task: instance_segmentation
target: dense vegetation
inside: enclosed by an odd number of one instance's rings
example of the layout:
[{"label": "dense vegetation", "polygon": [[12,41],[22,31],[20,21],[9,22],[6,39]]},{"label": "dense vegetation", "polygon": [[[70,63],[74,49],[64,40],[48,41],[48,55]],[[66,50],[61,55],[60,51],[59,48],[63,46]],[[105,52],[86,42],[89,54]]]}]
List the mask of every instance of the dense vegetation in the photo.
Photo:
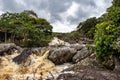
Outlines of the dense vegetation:
[{"label": "dense vegetation", "polygon": [[117,38],[120,37],[120,0],[113,0],[113,5],[109,8],[107,9],[107,13],[106,13],[101,17],[101,21],[100,23],[96,25],[95,38],[94,36],[95,41],[94,39],[95,44],[96,48],[95,46],[97,56],[102,63],[103,65],[107,65],[106,64],[110,59],[111,56],[113,60],[113,57],[116,57],[114,58],[118,60],[115,61],[119,61],[114,63],[116,64],[116,63],[120,62],[119,58],[120,54],[120,48],[117,44]]},{"label": "dense vegetation", "polygon": [[94,36],[95,29],[95,25],[98,23],[98,19],[95,18],[97,17],[92,17],[94,18],[90,18],[85,21],[81,22],[80,23],[77,28],[78,33],[82,36],[84,37],[93,38]]},{"label": "dense vegetation", "polygon": [[40,18],[37,17],[36,13],[35,13],[32,11],[24,10],[26,11],[24,11],[20,13],[11,13],[7,12],[1,15],[0,22],[0,32],[4,33],[4,37],[3,37],[0,39],[4,38],[4,39],[0,41],[10,42],[13,42],[22,46],[32,47],[37,46],[43,46],[47,45],[47,43],[51,40],[52,36],[51,37],[52,31],[52,27],[48,21],[44,19]]}]

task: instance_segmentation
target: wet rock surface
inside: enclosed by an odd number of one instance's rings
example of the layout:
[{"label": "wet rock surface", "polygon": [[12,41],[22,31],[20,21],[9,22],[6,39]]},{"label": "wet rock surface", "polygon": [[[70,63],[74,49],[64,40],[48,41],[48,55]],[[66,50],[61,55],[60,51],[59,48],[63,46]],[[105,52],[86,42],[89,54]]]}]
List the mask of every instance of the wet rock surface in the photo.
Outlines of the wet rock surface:
[{"label": "wet rock surface", "polygon": [[91,49],[87,48],[86,45],[82,44],[72,44],[69,46],[65,46],[55,47],[51,46],[47,47],[33,48],[27,48],[23,50],[22,51],[19,55],[14,58],[13,60],[15,63],[22,64],[20,63],[27,61],[25,60],[30,58],[28,57],[32,54],[35,54],[41,56],[43,56],[45,51],[47,50],[51,51],[49,52],[50,54],[48,55],[48,59],[50,60],[57,65],[69,62],[73,62],[76,63],[86,58],[92,54],[92,53]]},{"label": "wet rock surface", "polygon": [[70,71],[71,70],[76,72],[80,70],[82,70],[88,68],[100,68],[100,64],[96,57],[96,55],[94,53],[89,56],[76,63],[71,66],[68,66],[70,67],[62,71]]},{"label": "wet rock surface", "polygon": [[[51,64],[51,68],[56,66],[56,67],[62,64],[71,62],[71,65],[67,66],[67,68],[61,67],[64,69],[62,69],[63,71],[57,74],[59,74],[59,75],[55,77],[49,78],[47,79],[52,80],[119,80],[120,78],[120,74],[119,72],[114,70],[115,71],[109,71],[100,67],[100,63],[99,63],[93,50],[94,45],[90,45],[88,46],[84,44],[71,44],[68,46],[50,46],[46,47],[32,48],[28,48],[24,49],[19,47],[14,44],[12,44],[10,48],[7,44],[7,46],[5,51],[5,53],[7,49],[7,51],[14,50],[14,49],[19,50],[20,53],[15,56],[13,56],[12,61],[18,64],[25,64],[25,66],[33,66],[37,69],[40,71],[39,69],[46,65],[47,64],[45,63],[41,61],[44,61],[49,62]],[[68,71],[72,71],[75,73],[65,73]],[[110,63],[111,64],[112,61],[109,61],[107,67]],[[45,53],[48,49],[49,53]],[[3,47],[0,49],[4,51]],[[1,58],[1,60],[4,60],[4,58]],[[48,64],[47,62],[48,67],[49,66]],[[31,65],[34,64],[36,65]],[[42,64],[43,63],[45,64]],[[41,65],[38,65],[39,64]],[[54,65],[55,64],[57,65]]]},{"label": "wet rock surface", "polygon": [[67,47],[63,47],[61,48],[57,48],[53,51],[52,52],[51,54],[50,52],[49,59],[56,64],[62,64],[67,62],[71,62],[72,61],[72,57],[75,55],[76,51],[76,49]]},{"label": "wet rock surface", "polygon": [[14,58],[13,57],[13,62],[18,63],[16,64],[20,64],[24,62],[25,62],[25,59],[26,61],[29,56],[30,54],[31,56],[32,52],[31,48],[27,48],[29,49],[24,49],[22,53]]},{"label": "wet rock surface", "polygon": [[[2,73],[1,75],[0,73],[0,79],[2,79],[4,75],[6,75],[6,72],[11,72],[9,76],[13,75],[17,73],[24,74],[35,74],[40,76],[42,77],[37,78],[29,76],[28,78],[26,75],[26,80],[32,80],[36,79],[45,80],[119,80],[120,78],[120,72],[117,70],[112,70],[110,71],[106,69],[101,68],[99,61],[98,61],[94,52],[94,45],[90,44],[89,45],[81,43],[70,44],[65,42],[58,39],[56,39],[54,40],[58,42],[51,42],[56,44],[52,44],[46,47],[32,48],[22,48],[18,46],[17,47],[14,43],[6,44],[1,44],[0,47],[0,55],[4,55],[5,54],[7,56],[0,56],[0,61],[1,61],[0,65],[2,66],[0,70]],[[51,74],[52,78],[50,77],[46,78],[41,75],[44,71],[44,74],[49,73]],[[114,60],[111,59],[107,62],[107,66],[111,65],[112,62],[114,62]],[[13,53],[13,52],[15,50],[19,51],[14,54]],[[55,72],[56,70],[60,72],[52,73],[51,73],[52,71]],[[120,44],[120,40],[118,40],[118,47]],[[67,63],[70,63],[66,66],[64,65]],[[12,67],[14,66],[15,68]],[[58,69],[59,67],[59,71]],[[117,69],[119,69],[118,67]],[[5,73],[3,73],[4,71]],[[57,73],[57,77],[56,75]],[[2,78],[1,76],[2,74]],[[12,80],[12,78],[10,79]],[[20,65],[21,64],[23,65]]]},{"label": "wet rock surface", "polygon": [[78,51],[79,51],[85,47],[87,45],[83,44],[72,44],[71,43],[70,48],[74,48]]},{"label": "wet rock surface", "polygon": [[9,55],[13,53],[13,51],[18,50],[16,49],[20,49],[13,43],[8,43],[10,44],[0,44],[0,56],[7,55],[8,54]]},{"label": "wet rock surface", "polygon": [[73,61],[74,62],[78,62],[84,59],[92,54],[92,52],[85,47],[80,50],[78,51],[77,52],[73,57],[72,59]]},{"label": "wet rock surface", "polygon": [[62,74],[57,77],[57,80],[119,80],[120,78],[120,74],[116,73],[112,71],[104,70],[102,70],[98,69],[100,70],[96,69],[88,69],[90,68],[86,69],[80,71],[73,74],[72,73],[68,73]]}]

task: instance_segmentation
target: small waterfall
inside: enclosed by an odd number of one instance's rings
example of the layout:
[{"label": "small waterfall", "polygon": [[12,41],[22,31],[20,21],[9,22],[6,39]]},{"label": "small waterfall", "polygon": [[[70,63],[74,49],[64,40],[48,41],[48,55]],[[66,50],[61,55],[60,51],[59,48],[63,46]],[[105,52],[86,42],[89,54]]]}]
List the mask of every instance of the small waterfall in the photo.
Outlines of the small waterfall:
[{"label": "small waterfall", "polygon": [[20,80],[18,79],[26,80],[28,79],[26,78],[30,78],[39,79],[40,77],[45,78],[53,72],[57,72],[58,71],[54,64],[55,63],[53,63],[49,60],[47,58],[49,54],[49,51],[46,51],[43,56],[38,55],[34,54],[31,54],[24,64],[21,64],[19,65],[13,62],[12,63],[12,59],[18,55],[20,54],[17,52],[13,53],[15,54],[9,55],[8,55],[0,57],[0,80],[8,80],[10,78],[14,80]]}]

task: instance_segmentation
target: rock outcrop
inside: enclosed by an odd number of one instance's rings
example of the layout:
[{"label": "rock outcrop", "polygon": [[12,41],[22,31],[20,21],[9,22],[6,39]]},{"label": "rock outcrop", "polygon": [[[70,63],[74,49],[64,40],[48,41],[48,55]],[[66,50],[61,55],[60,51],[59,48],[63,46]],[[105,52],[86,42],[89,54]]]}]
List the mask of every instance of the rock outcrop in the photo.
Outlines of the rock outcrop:
[{"label": "rock outcrop", "polygon": [[49,46],[69,46],[70,44],[69,43],[59,39],[57,37],[53,37],[55,38],[49,43]]},{"label": "rock outcrop", "polygon": [[77,48],[78,50],[76,54],[74,55],[72,59],[74,63],[75,62],[76,63],[86,58],[92,54],[93,48],[94,47],[90,46],[88,48],[85,46],[78,46]]},{"label": "rock outcrop", "polygon": [[62,74],[57,77],[57,80],[119,80],[120,78],[120,74],[116,73],[112,71],[103,70],[93,69],[84,69],[86,70],[82,70],[78,72],[72,73],[74,74],[70,73],[66,73]]},{"label": "rock outcrop", "polygon": [[60,64],[72,61],[72,57],[75,55],[76,51],[76,49],[68,47],[63,47],[61,48],[57,48],[50,53],[49,58],[50,60],[56,64]]},{"label": "rock outcrop", "polygon": [[28,49],[24,49],[22,53],[14,58],[13,57],[13,62],[18,63],[16,64],[20,64],[24,62],[25,62],[25,59],[26,61],[30,54],[31,56],[32,53],[32,49],[30,48],[26,48]]},{"label": "rock outcrop", "polygon": [[96,57],[96,55],[94,53],[89,56],[74,64],[68,68],[63,71],[70,71],[68,70],[77,71],[82,70],[88,68],[99,68],[100,67],[99,63],[100,64]]},{"label": "rock outcrop", "polygon": [[4,55],[8,55],[12,54],[15,50],[21,51],[21,48],[17,46],[13,43],[9,43],[7,44],[0,44],[0,56]]},{"label": "rock outcrop", "polygon": [[76,43],[78,44],[72,44],[71,43],[70,48],[74,48],[78,51],[79,51],[87,46],[84,44],[80,44]]}]

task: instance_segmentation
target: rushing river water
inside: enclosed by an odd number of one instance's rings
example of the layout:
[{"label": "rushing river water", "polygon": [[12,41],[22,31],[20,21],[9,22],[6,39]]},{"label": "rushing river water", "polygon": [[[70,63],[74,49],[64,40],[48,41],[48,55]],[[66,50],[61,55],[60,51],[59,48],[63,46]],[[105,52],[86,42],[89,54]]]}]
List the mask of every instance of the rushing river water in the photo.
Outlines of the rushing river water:
[{"label": "rushing river water", "polygon": [[15,80],[27,80],[27,78],[33,78],[37,80],[38,79],[41,77],[44,79],[48,77],[49,75],[49,77],[52,76],[51,74],[55,75],[56,73],[56,75],[65,68],[67,68],[67,65],[63,66],[55,66],[54,63],[53,63],[49,60],[47,58],[49,52],[47,50],[46,53],[42,56],[41,56],[34,54],[30,55],[26,62],[23,64],[21,64],[19,65],[13,62],[12,59],[18,55],[20,54],[17,52],[13,53],[15,54],[9,55],[8,55],[0,57],[0,80],[6,80],[10,79]]}]

